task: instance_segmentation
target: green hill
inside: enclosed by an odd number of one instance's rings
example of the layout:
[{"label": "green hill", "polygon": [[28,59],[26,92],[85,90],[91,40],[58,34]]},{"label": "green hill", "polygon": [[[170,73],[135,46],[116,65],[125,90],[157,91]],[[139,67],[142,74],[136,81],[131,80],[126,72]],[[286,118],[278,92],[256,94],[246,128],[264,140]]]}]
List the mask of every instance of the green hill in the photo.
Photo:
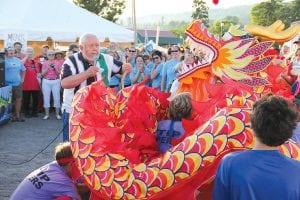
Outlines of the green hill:
[{"label": "green hill", "polygon": [[[161,30],[166,30],[170,28],[169,23],[172,22],[185,22],[187,23],[192,22],[191,14],[192,16],[192,11],[187,11],[183,12],[174,14],[161,14],[151,15],[139,18],[137,18],[137,27],[141,29],[145,28],[150,29],[156,29],[157,24],[160,23],[161,27]],[[227,16],[236,16],[239,18],[239,22],[243,25],[248,24],[250,21],[250,11],[253,5],[243,5],[241,6],[237,6],[224,9],[210,9],[209,12],[209,18],[211,22],[215,20],[219,20],[223,19]],[[131,19],[129,18],[123,18],[119,20],[119,23],[124,26],[131,27]]]},{"label": "green hill", "polygon": [[229,7],[231,8],[223,9],[213,9],[209,10],[209,19],[212,21],[219,19],[223,19],[227,16],[237,16],[239,19],[240,23],[244,25],[249,23],[250,21],[250,12],[253,5],[242,5],[244,6]]}]

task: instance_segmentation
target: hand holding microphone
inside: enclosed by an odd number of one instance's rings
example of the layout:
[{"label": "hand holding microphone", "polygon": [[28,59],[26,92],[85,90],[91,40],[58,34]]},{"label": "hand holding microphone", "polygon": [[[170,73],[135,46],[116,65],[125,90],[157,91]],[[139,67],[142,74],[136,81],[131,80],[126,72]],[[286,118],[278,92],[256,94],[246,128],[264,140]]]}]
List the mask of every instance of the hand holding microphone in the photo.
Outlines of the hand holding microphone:
[{"label": "hand holding microphone", "polygon": [[96,75],[99,70],[99,68],[95,66],[93,66],[89,67],[86,71],[86,72],[88,76],[88,77],[92,77],[96,76]]},{"label": "hand holding microphone", "polygon": [[94,55],[93,58],[93,66],[90,66],[86,71],[86,72],[88,75],[88,77],[95,77],[97,74],[100,68],[97,66],[97,63],[98,55]]},{"label": "hand holding microphone", "polygon": [[93,58],[93,66],[91,66],[87,69],[86,73],[88,74],[88,77],[95,77],[96,80],[101,80],[102,76],[101,78],[101,73],[103,72],[103,68],[102,70],[98,65],[98,57],[99,57],[98,55],[94,55]]}]

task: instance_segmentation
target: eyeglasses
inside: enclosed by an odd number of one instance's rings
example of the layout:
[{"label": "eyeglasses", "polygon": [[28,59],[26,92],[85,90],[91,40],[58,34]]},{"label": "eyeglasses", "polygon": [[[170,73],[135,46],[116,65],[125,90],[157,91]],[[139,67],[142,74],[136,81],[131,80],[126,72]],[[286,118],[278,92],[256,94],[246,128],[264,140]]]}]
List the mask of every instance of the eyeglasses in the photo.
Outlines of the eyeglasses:
[{"label": "eyeglasses", "polygon": [[161,57],[156,56],[152,58],[154,59],[153,60],[159,59]]},{"label": "eyeglasses", "polygon": [[133,53],[137,51],[134,50],[129,50],[129,52]]},{"label": "eyeglasses", "polygon": [[170,52],[174,53],[175,52],[179,52],[179,50],[173,50]]}]

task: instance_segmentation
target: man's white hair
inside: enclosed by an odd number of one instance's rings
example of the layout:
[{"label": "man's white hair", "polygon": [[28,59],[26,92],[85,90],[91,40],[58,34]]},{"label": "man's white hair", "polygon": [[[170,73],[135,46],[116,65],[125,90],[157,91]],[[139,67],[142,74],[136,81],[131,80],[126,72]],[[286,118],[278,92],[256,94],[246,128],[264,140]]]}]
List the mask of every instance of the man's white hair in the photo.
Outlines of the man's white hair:
[{"label": "man's white hair", "polygon": [[79,45],[81,45],[85,44],[87,39],[89,38],[96,37],[97,39],[97,35],[93,33],[84,33],[84,34],[80,36],[79,41]]}]

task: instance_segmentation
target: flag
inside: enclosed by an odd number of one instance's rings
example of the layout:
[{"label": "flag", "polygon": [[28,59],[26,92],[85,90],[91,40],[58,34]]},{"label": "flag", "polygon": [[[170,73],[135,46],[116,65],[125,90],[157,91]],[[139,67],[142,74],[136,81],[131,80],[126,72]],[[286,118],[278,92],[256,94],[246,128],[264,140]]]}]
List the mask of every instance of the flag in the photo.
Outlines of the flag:
[{"label": "flag", "polygon": [[100,52],[99,60],[98,60],[100,65],[99,67],[101,68],[100,73],[101,74],[97,75],[97,80],[101,80],[102,79],[105,84],[108,85],[110,80],[111,74],[111,67],[114,63],[113,61],[113,57],[107,54],[101,53]]}]

